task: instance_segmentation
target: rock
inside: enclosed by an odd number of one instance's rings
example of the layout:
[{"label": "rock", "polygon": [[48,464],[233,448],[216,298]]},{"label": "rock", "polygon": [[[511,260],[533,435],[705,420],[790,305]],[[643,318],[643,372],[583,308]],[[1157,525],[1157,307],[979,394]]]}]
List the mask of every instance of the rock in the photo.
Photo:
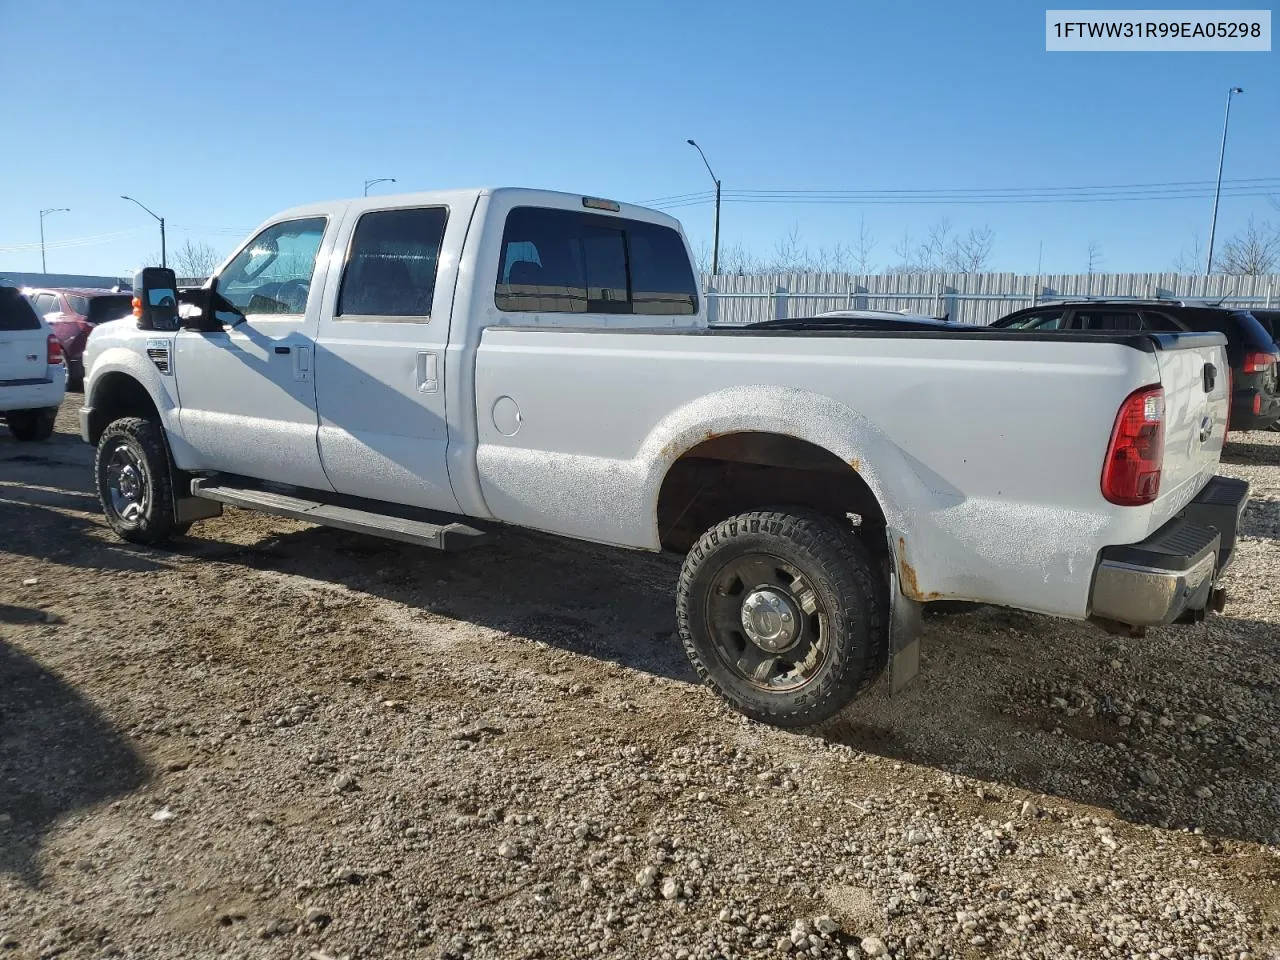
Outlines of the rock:
[{"label": "rock", "polygon": [[680,890],[680,886],[674,878],[667,878],[662,885],[661,892],[664,899],[669,900],[674,900],[679,896]]},{"label": "rock", "polygon": [[791,953],[795,948],[794,942],[788,937],[782,937],[776,942],[777,950],[782,953]]},{"label": "rock", "polygon": [[1194,796],[1199,799],[1208,799],[1214,796],[1213,791],[1209,786],[1201,785],[1196,787],[1193,791]]},{"label": "rock", "polygon": [[22,582],[22,586],[33,586],[39,584],[39,579],[35,577],[25,578]]},{"label": "rock", "polygon": [[344,773],[337,776],[333,782],[333,786],[334,792],[340,793],[353,791],[358,789],[358,785],[354,777],[348,773]]},{"label": "rock", "polygon": [[1121,727],[1128,727],[1132,722],[1132,717],[1126,714],[1120,714],[1117,719],[1117,724]]},{"label": "rock", "polygon": [[1121,670],[1123,667],[1123,663],[1118,659],[1113,659],[1110,664],[1113,670]]},{"label": "rock", "polygon": [[164,822],[176,818],[177,815],[166,806],[150,815],[150,819],[157,822]]},{"label": "rock", "polygon": [[12,934],[4,934],[0,936],[0,949],[15,949],[18,945],[18,940]]},{"label": "rock", "polygon": [[907,839],[908,843],[914,845],[920,845],[928,842],[930,838],[928,833],[923,830],[913,829],[908,832]]},{"label": "rock", "polygon": [[1197,714],[1192,721],[1192,725],[1196,730],[1200,730],[1208,726],[1213,722],[1211,718],[1203,714]]},{"label": "rock", "polygon": [[888,952],[887,947],[883,940],[875,936],[867,936],[861,940],[860,945],[862,952],[871,957],[879,957],[886,956]]},{"label": "rock", "polygon": [[1159,785],[1161,781],[1159,775],[1153,770],[1148,768],[1140,771],[1139,776],[1142,783],[1148,786],[1154,787]]},{"label": "rock", "polygon": [[359,882],[362,878],[361,874],[353,868],[349,866],[344,866],[338,872],[338,880],[343,883],[354,884]]},{"label": "rock", "polygon": [[652,887],[656,881],[658,876],[658,869],[651,865],[645,867],[638,872],[635,879],[637,886],[644,888]]},{"label": "rock", "polygon": [[505,859],[517,859],[520,855],[520,849],[513,841],[503,841],[499,846],[497,851],[499,856]]},{"label": "rock", "polygon": [[591,830],[588,824],[583,823],[576,825],[573,831],[573,834],[575,838],[580,840],[589,838]]},{"label": "rock", "polygon": [[824,915],[817,917],[814,921],[814,927],[820,935],[829,936],[840,930],[840,924],[833,918],[828,915]]},{"label": "rock", "polygon": [[1040,811],[1036,804],[1029,800],[1025,800],[1021,806],[1021,815],[1027,817],[1039,817]]},{"label": "rock", "polygon": [[320,926],[325,925],[330,922],[331,918],[330,914],[321,908],[317,907],[310,907],[305,911],[304,918],[304,923],[309,926]]},{"label": "rock", "polygon": [[1051,706],[1057,710],[1065,710],[1069,703],[1063,698],[1055,696],[1051,700]]}]

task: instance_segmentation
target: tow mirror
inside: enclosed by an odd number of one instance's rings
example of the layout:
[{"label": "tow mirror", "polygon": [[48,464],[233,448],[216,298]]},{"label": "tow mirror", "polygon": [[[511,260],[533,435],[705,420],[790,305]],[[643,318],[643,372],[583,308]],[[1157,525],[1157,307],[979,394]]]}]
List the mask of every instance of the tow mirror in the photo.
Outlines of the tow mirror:
[{"label": "tow mirror", "polygon": [[137,318],[139,329],[169,331],[177,330],[179,325],[177,274],[171,269],[160,267],[147,267],[136,273],[134,281],[133,314]]}]

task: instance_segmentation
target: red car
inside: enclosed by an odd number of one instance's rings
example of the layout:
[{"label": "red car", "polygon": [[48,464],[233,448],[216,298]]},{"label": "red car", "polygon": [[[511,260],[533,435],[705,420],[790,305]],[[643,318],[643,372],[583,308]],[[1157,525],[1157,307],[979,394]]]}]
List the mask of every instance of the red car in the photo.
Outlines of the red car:
[{"label": "red car", "polygon": [[38,288],[25,291],[37,312],[45,318],[61,344],[68,371],[67,387],[71,390],[82,389],[84,374],[83,353],[90,331],[99,323],[130,315],[132,308],[132,293],[115,290],[96,288]]}]

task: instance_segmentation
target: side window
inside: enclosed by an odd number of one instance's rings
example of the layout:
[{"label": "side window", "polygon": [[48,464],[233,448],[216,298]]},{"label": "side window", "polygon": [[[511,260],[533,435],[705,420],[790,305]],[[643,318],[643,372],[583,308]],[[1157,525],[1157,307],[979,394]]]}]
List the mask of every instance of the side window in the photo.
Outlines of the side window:
[{"label": "side window", "polygon": [[323,216],[278,223],[266,228],[239,252],[217,279],[217,292],[247,315],[304,314],[317,256],[327,223]]},{"label": "side window", "polygon": [[348,317],[391,317],[429,319],[434,295],[439,256],[449,212],[443,208],[421,208],[369,212],[362,215],[354,232],[339,294],[337,315]]},{"label": "side window", "polygon": [[697,309],[697,287],[681,236],[670,228],[643,222],[563,210],[526,207],[512,209],[506,220],[494,301],[499,310],[514,312],[647,314],[655,315],[694,314]]},{"label": "side window", "polygon": [[39,293],[33,299],[33,305],[37,313],[42,316],[46,314],[57,310],[57,304],[55,296],[49,293]]},{"label": "side window", "polygon": [[1182,327],[1175,322],[1172,318],[1164,314],[1151,312],[1143,312],[1144,329],[1161,332],[1182,332]]},{"label": "side window", "polygon": [[1133,310],[1076,310],[1077,327],[1084,330],[1097,331],[1139,331],[1144,329],[1142,319],[1138,312]]},{"label": "side window", "polygon": [[1007,326],[1011,329],[1048,330],[1063,329],[1066,311],[1062,309],[1055,309],[1026,314]]}]

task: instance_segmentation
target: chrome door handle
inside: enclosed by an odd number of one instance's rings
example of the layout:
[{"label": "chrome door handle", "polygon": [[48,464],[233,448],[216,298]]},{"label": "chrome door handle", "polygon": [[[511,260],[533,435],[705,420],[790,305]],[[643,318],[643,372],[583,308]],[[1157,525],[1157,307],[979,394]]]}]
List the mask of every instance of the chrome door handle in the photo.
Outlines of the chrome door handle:
[{"label": "chrome door handle", "polygon": [[439,391],[438,374],[438,354],[431,352],[423,351],[417,353],[416,371],[417,391],[425,393],[435,393]]}]

